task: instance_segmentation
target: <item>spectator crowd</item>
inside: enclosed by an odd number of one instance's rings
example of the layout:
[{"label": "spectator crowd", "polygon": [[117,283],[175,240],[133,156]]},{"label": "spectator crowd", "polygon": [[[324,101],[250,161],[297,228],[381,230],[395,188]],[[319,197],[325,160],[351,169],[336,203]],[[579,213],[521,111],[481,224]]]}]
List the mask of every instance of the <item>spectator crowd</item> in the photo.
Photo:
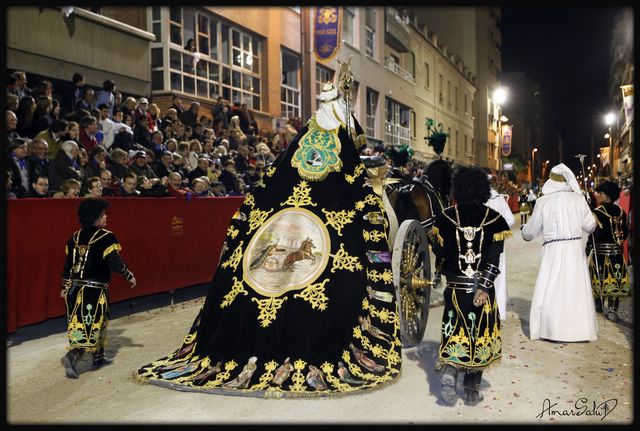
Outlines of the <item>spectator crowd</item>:
[{"label": "spectator crowd", "polygon": [[291,119],[285,128],[274,131],[259,127],[247,105],[219,97],[207,116],[201,112],[199,102],[193,101],[186,107],[179,96],[174,96],[171,107],[163,113],[158,105],[143,97],[126,96],[119,92],[113,79],[105,80],[100,90],[87,85],[83,74],[75,73],[66,87],[56,88],[46,79],[30,89],[26,72],[15,71],[8,76],[6,98],[6,139],[5,155],[8,164],[5,198],[66,198],[111,196],[124,197],[205,197],[240,196],[258,186],[264,172],[302,127],[299,119]]}]

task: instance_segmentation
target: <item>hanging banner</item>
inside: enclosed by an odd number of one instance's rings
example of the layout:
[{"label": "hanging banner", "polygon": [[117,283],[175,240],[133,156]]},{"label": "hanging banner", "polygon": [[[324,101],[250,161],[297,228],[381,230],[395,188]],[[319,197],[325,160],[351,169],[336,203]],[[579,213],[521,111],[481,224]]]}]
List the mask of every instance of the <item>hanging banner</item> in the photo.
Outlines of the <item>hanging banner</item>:
[{"label": "hanging banner", "polygon": [[338,53],[340,41],[340,27],[341,23],[340,16],[340,11],[338,7],[332,7],[326,6],[324,7],[316,7],[314,15],[314,49],[317,61],[326,63],[332,60]]},{"label": "hanging banner", "polygon": [[623,104],[625,116],[625,125],[628,126],[633,122],[634,111],[633,90],[633,84],[620,86],[623,96]]},{"label": "hanging banner", "polygon": [[504,125],[501,127],[502,133],[501,152],[502,156],[509,156],[511,152],[512,142],[512,125]]},{"label": "hanging banner", "polygon": [[606,166],[609,162],[609,152],[610,148],[608,147],[601,147],[600,150],[600,162],[602,167]]}]

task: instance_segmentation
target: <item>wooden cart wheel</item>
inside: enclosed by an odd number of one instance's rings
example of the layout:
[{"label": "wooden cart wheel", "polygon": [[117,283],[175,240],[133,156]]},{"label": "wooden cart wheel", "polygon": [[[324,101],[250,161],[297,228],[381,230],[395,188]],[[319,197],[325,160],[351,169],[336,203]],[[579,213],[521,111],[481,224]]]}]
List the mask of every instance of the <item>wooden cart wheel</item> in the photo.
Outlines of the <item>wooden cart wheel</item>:
[{"label": "wooden cart wheel", "polygon": [[392,253],[392,264],[393,276],[400,319],[401,339],[403,348],[413,347],[421,342],[426,327],[429,311],[430,296],[432,287],[430,261],[427,238],[424,230],[417,220],[406,220],[400,226],[398,230]]}]

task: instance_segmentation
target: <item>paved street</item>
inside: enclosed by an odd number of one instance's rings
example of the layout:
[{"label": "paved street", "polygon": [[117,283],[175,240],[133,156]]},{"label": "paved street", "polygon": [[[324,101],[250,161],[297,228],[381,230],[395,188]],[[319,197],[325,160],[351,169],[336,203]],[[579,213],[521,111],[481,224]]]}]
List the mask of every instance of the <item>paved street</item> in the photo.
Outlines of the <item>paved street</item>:
[{"label": "paved street", "polygon": [[633,418],[632,299],[622,300],[620,323],[604,322],[599,315],[599,340],[591,343],[555,343],[528,340],[529,308],[539,262],[541,240],[523,241],[516,223],[513,238],[507,240],[507,277],[511,305],[503,332],[503,360],[483,375],[482,389],[486,399],[476,407],[466,407],[460,399],[455,407],[447,407],[439,403],[439,376],[434,369],[440,335],[439,330],[442,311],[440,291],[432,295],[433,305],[424,339],[417,347],[403,350],[402,374],[395,384],[373,392],[331,399],[271,400],[180,392],[135,382],[131,376],[135,369],[170,352],[178,347],[202,304],[204,291],[200,286],[175,292],[175,305],[170,305],[168,294],[114,304],[107,353],[114,358],[114,365],[91,372],[89,358],[83,358],[79,367],[82,372],[78,380],[66,379],[60,363],[66,344],[65,323],[63,317],[21,329],[7,338],[7,419],[10,424],[111,424],[292,423],[305,424],[354,423],[407,424],[430,423],[588,423],[597,425],[630,424]]}]

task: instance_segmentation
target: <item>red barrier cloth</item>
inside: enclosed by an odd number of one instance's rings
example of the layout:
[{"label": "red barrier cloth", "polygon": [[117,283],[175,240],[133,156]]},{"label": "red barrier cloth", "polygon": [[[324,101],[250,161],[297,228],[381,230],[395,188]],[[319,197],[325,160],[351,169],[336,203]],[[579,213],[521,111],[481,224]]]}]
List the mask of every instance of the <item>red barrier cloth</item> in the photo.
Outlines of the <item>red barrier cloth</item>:
[{"label": "red barrier cloth", "polygon": [[[620,192],[618,204],[624,210],[629,218],[629,212],[631,208],[631,194],[629,190],[623,190]],[[624,260],[628,265],[629,259],[628,238],[623,243],[623,248]],[[631,230],[628,235],[630,236],[632,235]]]},{"label": "red barrier cloth", "polygon": [[[111,303],[211,281],[218,263],[221,248],[232,216],[244,201],[242,197],[215,198],[107,198],[111,205],[108,211],[107,229],[113,231],[122,247],[121,255],[137,279],[137,286],[132,290],[120,275],[113,273],[109,291]],[[12,332],[20,327],[65,315],[65,304],[60,295],[65,243],[79,227],[76,210],[81,199],[19,199],[5,201],[7,206],[7,235],[6,314],[7,332]]]},{"label": "red barrier cloth", "polygon": [[513,214],[518,213],[520,210],[518,199],[518,195],[510,195],[508,199],[508,204],[510,209]]}]

